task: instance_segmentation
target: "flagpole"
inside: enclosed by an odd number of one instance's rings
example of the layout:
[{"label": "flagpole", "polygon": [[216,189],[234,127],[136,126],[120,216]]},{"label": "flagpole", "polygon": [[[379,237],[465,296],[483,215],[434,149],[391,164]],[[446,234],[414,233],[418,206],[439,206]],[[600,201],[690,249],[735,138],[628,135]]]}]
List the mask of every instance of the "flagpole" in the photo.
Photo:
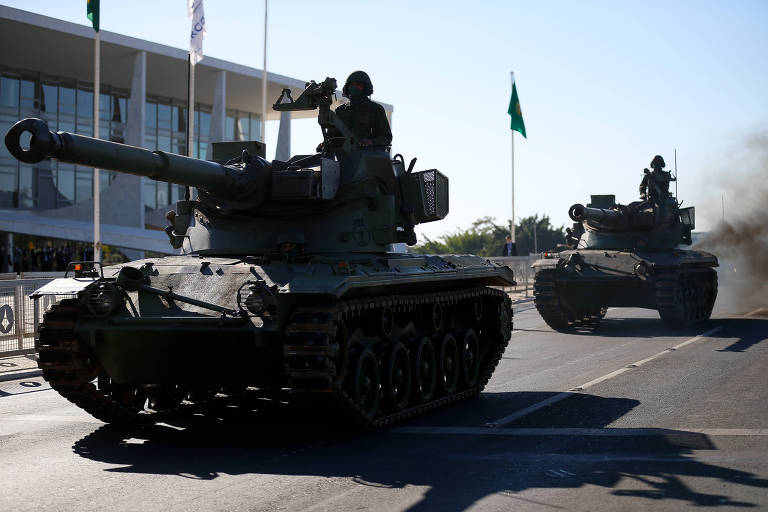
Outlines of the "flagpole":
[{"label": "flagpole", "polygon": [[[186,136],[187,156],[194,157],[193,151],[194,139],[193,135],[194,133],[194,76],[195,66],[193,62],[193,57],[192,52],[188,52],[188,79],[187,90],[188,94],[187,107],[187,125]],[[185,200],[190,201],[190,186],[185,186]]]},{"label": "flagpole", "polygon": [[263,63],[262,88],[262,105],[261,140],[262,143],[266,143],[266,128],[267,106],[267,29],[268,0],[264,0],[264,40]]},{"label": "flagpole", "polygon": [[[511,209],[510,234],[512,243],[516,243],[515,224],[515,198],[514,175],[514,164],[515,160],[514,155],[514,135],[515,131],[511,129]],[[510,97],[514,86],[514,72],[510,72],[511,80],[511,90]]]},{"label": "flagpole", "polygon": [[[100,112],[100,32],[96,31],[94,41],[94,81],[93,104],[93,135],[96,139],[100,138],[99,114]],[[94,205],[93,209],[94,237],[93,260],[101,263],[100,217],[100,173],[98,168],[94,168],[93,177],[93,185]]]}]

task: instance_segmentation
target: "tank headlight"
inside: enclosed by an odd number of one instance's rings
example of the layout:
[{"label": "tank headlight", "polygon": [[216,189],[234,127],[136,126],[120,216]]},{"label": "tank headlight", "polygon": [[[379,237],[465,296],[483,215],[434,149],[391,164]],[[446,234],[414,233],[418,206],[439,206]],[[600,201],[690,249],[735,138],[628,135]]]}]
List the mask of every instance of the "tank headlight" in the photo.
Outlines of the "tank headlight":
[{"label": "tank headlight", "polygon": [[245,306],[248,311],[255,315],[260,315],[264,312],[265,308],[265,302],[259,290],[252,286],[245,299]]},{"label": "tank headlight", "polygon": [[118,289],[113,284],[106,282],[99,282],[89,287],[86,293],[87,306],[91,313],[99,317],[107,316],[115,310],[119,306],[121,297]]},{"label": "tank headlight", "polygon": [[268,287],[264,281],[260,280],[258,281],[249,281],[243,284],[238,291],[237,298],[238,305],[242,311],[246,310],[251,314],[257,316],[262,316],[270,307],[275,305],[276,301],[272,290]]},{"label": "tank headlight", "polygon": [[646,276],[648,273],[648,267],[646,263],[644,262],[639,262],[634,266],[634,270],[637,275],[640,276]]}]

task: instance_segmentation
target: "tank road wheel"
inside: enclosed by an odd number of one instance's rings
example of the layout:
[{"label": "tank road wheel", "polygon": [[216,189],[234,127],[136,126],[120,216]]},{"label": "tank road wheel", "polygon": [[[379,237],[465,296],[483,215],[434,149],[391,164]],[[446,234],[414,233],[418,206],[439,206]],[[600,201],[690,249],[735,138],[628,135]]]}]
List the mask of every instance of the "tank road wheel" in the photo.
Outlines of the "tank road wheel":
[{"label": "tank road wheel", "polygon": [[468,329],[463,338],[461,354],[462,368],[462,378],[465,385],[468,388],[475,386],[478,380],[480,367],[480,349],[478,337],[472,329]]},{"label": "tank road wheel", "polygon": [[380,317],[380,332],[383,337],[390,339],[395,326],[394,314],[392,310],[389,306],[384,306],[386,307],[381,308]]},{"label": "tank road wheel", "polygon": [[443,325],[443,309],[441,303],[436,302],[428,307],[428,325],[432,331],[436,332],[441,330]]},{"label": "tank road wheel", "polygon": [[366,418],[371,419],[375,416],[379,408],[381,395],[380,384],[380,377],[378,363],[375,354],[369,349],[364,349],[358,357],[355,371],[354,392],[354,396],[355,404]]},{"label": "tank road wheel", "polygon": [[418,344],[416,350],[416,357],[414,361],[414,377],[416,397],[421,402],[428,402],[433,398],[436,386],[436,381],[437,373],[435,351],[432,343],[428,338],[424,337]]},{"label": "tank road wheel", "polygon": [[389,350],[384,378],[385,384],[384,394],[387,405],[395,410],[402,410],[408,405],[411,389],[411,370],[408,352],[404,344],[399,342]]},{"label": "tank road wheel", "polygon": [[440,354],[438,362],[439,374],[438,382],[441,392],[446,395],[454,393],[457,389],[461,366],[460,364],[458,346],[453,334],[447,334],[443,339],[440,346]]},{"label": "tank road wheel", "polygon": [[556,269],[543,269],[536,272],[534,279],[534,302],[537,309],[543,319],[552,329],[560,331],[567,330],[570,326],[568,309],[562,302],[557,293],[556,282]]}]

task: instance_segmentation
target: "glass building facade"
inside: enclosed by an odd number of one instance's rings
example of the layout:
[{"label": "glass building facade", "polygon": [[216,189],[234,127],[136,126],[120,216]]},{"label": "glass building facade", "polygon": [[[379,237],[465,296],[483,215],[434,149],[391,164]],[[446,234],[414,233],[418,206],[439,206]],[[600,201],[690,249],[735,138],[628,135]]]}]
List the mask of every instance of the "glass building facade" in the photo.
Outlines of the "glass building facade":
[{"label": "glass building facade", "polygon": [[[93,136],[93,84],[42,75],[38,73],[13,72],[4,69],[0,75],[0,133],[5,133],[19,118],[34,117],[44,119],[52,130],[60,130]],[[35,165],[21,163],[10,155],[4,144],[0,144],[0,208],[33,209],[52,209],[70,205],[93,198],[93,168],[47,160]],[[148,94],[145,106],[145,131],[143,147],[186,155],[186,100],[156,97]],[[99,111],[99,138],[123,143],[125,139],[130,91],[102,84]],[[223,140],[258,140],[260,136],[260,118],[258,114],[227,110]],[[144,179],[144,207],[150,210],[167,206],[183,196],[183,187]],[[212,106],[196,103],[193,156],[204,159],[209,156]],[[101,190],[112,184],[115,173],[100,171]]]}]

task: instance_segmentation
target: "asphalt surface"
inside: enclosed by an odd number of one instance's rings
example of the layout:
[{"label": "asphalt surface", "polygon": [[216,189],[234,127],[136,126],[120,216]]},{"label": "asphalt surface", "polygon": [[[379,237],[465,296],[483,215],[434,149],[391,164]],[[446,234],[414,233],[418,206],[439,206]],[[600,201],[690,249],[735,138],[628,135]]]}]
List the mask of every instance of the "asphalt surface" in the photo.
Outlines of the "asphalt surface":
[{"label": "asphalt surface", "polygon": [[768,508],[768,316],[721,314],[705,324],[683,332],[663,329],[656,312],[637,309],[612,309],[597,332],[562,334],[548,329],[530,302],[515,306],[515,329],[510,345],[485,392],[477,399],[442,410],[377,434],[353,434],[282,407],[252,412],[222,407],[207,418],[189,413],[166,424],[129,428],[103,425],[59,396],[32,370],[21,369],[9,378],[0,360],[0,510],[304,510],[611,510],[735,510]]}]

